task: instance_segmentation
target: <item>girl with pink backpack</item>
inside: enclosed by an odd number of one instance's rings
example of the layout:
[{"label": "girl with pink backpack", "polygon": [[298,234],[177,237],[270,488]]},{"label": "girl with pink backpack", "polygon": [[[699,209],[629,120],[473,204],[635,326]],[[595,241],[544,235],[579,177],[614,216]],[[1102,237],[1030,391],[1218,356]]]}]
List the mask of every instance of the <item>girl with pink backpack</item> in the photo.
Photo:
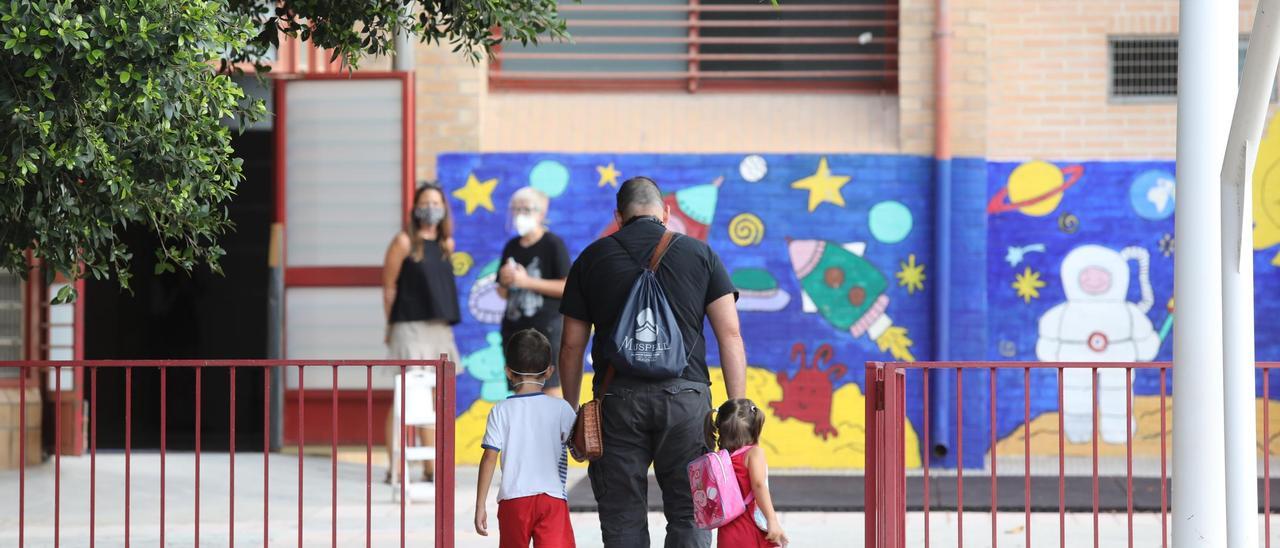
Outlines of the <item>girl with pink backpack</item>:
[{"label": "girl with pink backpack", "polygon": [[688,469],[691,488],[693,492],[695,522],[702,529],[719,529],[716,545],[720,548],[731,548],[785,546],[788,542],[774,510],[768,486],[768,471],[765,453],[758,445],[765,418],[763,412],[749,399],[733,399],[725,402],[714,415],[708,414],[706,427],[707,445],[718,450],[706,454],[690,463]]}]

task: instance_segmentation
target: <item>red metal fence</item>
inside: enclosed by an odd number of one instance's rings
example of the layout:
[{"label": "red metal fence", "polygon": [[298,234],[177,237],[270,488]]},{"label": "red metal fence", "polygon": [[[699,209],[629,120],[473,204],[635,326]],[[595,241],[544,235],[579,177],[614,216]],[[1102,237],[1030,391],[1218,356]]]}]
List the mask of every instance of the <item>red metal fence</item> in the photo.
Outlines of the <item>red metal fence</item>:
[{"label": "red metal fence", "polygon": [[[1015,479],[998,467],[997,403],[1002,401],[996,372],[1022,373],[1021,390],[1005,390],[1020,393],[1022,442],[1021,491],[1025,546],[1032,546],[1032,513],[1048,510],[1033,504],[1033,482],[1045,487],[1032,472],[1033,375],[1056,374],[1057,406],[1057,480],[1058,546],[1088,546],[1087,532],[1067,533],[1067,500],[1083,486],[1068,491],[1067,456],[1064,423],[1064,375],[1074,371],[1091,372],[1092,416],[1090,495],[1092,506],[1092,546],[1100,546],[1099,524],[1100,502],[1120,512],[1120,500],[1105,500],[1099,481],[1099,372],[1125,371],[1125,420],[1134,425],[1133,396],[1134,371],[1158,376],[1159,424],[1159,488],[1160,546],[1169,547],[1169,420],[1172,407],[1168,405],[1171,363],[1089,363],[977,362],[866,363],[866,430],[865,545],[871,547],[898,547],[907,545],[907,512],[918,508],[923,514],[924,527],[910,529],[924,538],[911,538],[912,545],[931,545],[931,507],[942,506],[955,518],[954,545],[964,546],[965,480],[966,471],[963,465],[944,470],[948,482],[954,473],[955,503],[942,505],[929,494],[940,478],[937,468],[931,469],[929,371],[952,371],[963,377],[955,382],[955,455],[964,463],[965,385],[985,387],[990,405],[978,420],[986,422],[991,435],[981,443],[989,446],[987,470],[968,470],[970,476],[986,476],[990,497],[990,546],[999,546],[1000,537],[997,522],[999,479]],[[909,483],[906,463],[907,393],[920,397],[923,409],[918,427],[922,442],[920,477]],[[1260,439],[1265,452],[1261,468],[1265,547],[1271,546],[1271,510],[1269,441],[1271,437],[1269,409],[1263,407]],[[1128,546],[1134,546],[1134,444],[1132,427],[1126,429],[1124,493]],[[1270,394],[1270,372],[1280,364],[1259,362],[1262,395]],[[1149,532],[1138,539],[1150,544],[1155,541]],[[907,503],[918,494],[921,504]],[[1006,398],[1002,406],[1007,411],[1011,402]]]},{"label": "red metal fence", "polygon": [[[97,539],[97,482],[98,371],[104,368],[123,368],[125,377],[124,429],[124,547],[130,544],[130,504],[134,486],[131,479],[133,405],[132,374],[134,370],[159,369],[160,385],[159,395],[145,394],[159,399],[160,448],[159,452],[160,544],[165,546],[165,481],[167,401],[167,371],[177,368],[194,369],[194,425],[195,486],[193,531],[196,546],[200,545],[200,508],[201,402],[210,395],[202,393],[202,371],[209,369],[226,370],[230,380],[228,393],[213,396],[228,401],[230,475],[224,479],[229,489],[228,545],[235,546],[235,482],[236,374],[261,374],[263,378],[263,470],[262,533],[265,546],[269,541],[270,413],[273,369],[296,367],[301,385],[304,370],[329,368],[333,373],[331,421],[336,432],[338,421],[338,395],[337,378],[339,366],[366,368],[365,415],[367,430],[365,444],[364,535],[367,546],[373,546],[372,495],[372,460],[374,428],[382,425],[373,415],[373,368],[379,367],[399,368],[402,391],[407,367],[434,367],[436,375],[435,485],[435,547],[453,547],[455,478],[454,457],[456,401],[455,364],[444,355],[438,360],[374,361],[332,360],[188,360],[166,361],[34,361],[0,362],[0,368],[21,368],[18,384],[20,391],[19,422],[27,425],[26,391],[32,371],[54,370],[55,428],[53,457],[54,473],[53,507],[38,511],[53,513],[53,545],[60,544],[62,524],[62,392],[60,372],[65,369],[85,369],[90,383],[90,448],[89,515],[68,517],[87,521],[89,546],[94,546]],[[19,441],[18,546],[26,546],[27,437],[24,429]],[[303,410],[300,403],[298,411],[298,436],[297,545],[304,546],[303,437]],[[338,448],[336,435],[331,437],[331,545],[338,545]],[[405,546],[405,482],[401,481],[399,499],[399,546]],[[400,398],[400,426],[403,432],[405,398]],[[400,436],[400,454],[404,454],[405,436]]]}]

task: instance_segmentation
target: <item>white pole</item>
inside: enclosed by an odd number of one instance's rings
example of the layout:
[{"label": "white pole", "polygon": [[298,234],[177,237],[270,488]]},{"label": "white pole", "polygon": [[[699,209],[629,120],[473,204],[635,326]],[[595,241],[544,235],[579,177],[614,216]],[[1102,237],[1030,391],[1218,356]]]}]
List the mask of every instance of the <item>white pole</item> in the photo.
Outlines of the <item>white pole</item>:
[{"label": "white pole", "polygon": [[1177,138],[1177,191],[1175,227],[1178,249],[1175,258],[1175,300],[1179,316],[1174,328],[1173,469],[1173,545],[1180,547],[1198,546],[1226,546],[1226,501],[1224,452],[1217,449],[1224,446],[1222,291],[1222,272],[1217,266],[1222,256],[1219,176],[1235,95],[1238,46],[1238,4],[1219,0],[1180,0],[1180,14]]},{"label": "white pole", "polygon": [[1252,173],[1280,57],[1280,0],[1261,0],[1257,7],[1221,173],[1221,184],[1224,368],[1227,527],[1229,546],[1257,548],[1257,449],[1255,400],[1254,285],[1252,230]]},{"label": "white pole", "polygon": [[[409,32],[398,28],[395,34],[392,64],[395,71],[410,72],[414,71],[416,62],[415,53],[416,41],[414,36]],[[408,3],[406,7],[406,12],[409,16],[413,15],[413,10],[414,3]]]}]

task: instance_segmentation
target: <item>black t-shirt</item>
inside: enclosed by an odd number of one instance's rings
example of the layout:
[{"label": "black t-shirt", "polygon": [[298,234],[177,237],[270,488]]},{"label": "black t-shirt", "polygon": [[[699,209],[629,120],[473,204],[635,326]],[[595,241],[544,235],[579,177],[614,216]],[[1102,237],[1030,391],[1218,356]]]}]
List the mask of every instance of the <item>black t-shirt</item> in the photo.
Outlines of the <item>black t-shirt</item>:
[{"label": "black t-shirt", "polygon": [[[560,311],[560,299],[551,298],[529,289],[508,288],[507,309],[502,321],[501,329],[504,341],[513,333],[528,328],[535,329],[551,338],[559,333],[561,325]],[[554,280],[567,278],[570,264],[567,248],[559,237],[548,231],[533,245],[526,248],[521,245],[518,238],[514,238],[507,243],[501,255],[501,265],[505,265],[509,258],[524,267],[529,277]],[[559,339],[555,336],[553,353],[558,350]]]},{"label": "black t-shirt", "polygon": [[444,321],[452,325],[460,322],[460,315],[455,278],[450,261],[445,258],[441,246],[435,240],[423,240],[423,260],[415,261],[411,254],[404,259],[396,282],[397,291],[389,316],[389,322],[428,321],[435,320]]},{"label": "black t-shirt", "polygon": [[[570,269],[560,310],[565,315],[592,324],[596,329],[592,353],[596,389],[602,381],[607,365],[602,342],[610,336],[632,287],[644,267],[636,261],[648,261],[665,229],[655,218],[647,217],[632,221],[611,237],[602,238],[586,248]],[[682,375],[684,379],[711,384],[706,361],[706,344],[703,332],[706,305],[730,293],[737,297],[737,292],[719,258],[706,243],[690,237],[680,237],[671,244],[658,269],[657,275],[679,324],[686,348],[689,352],[689,362]]]}]

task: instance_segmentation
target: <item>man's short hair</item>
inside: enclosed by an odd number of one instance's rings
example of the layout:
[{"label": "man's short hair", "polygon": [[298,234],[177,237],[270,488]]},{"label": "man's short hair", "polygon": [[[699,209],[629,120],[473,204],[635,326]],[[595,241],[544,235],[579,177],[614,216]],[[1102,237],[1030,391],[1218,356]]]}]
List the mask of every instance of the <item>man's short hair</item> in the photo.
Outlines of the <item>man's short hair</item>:
[{"label": "man's short hair", "polygon": [[550,344],[547,338],[535,329],[530,328],[519,331],[513,334],[507,342],[505,350],[506,366],[515,372],[532,374],[544,371],[551,363],[551,351]]},{"label": "man's short hair", "polygon": [[616,195],[616,206],[618,213],[627,218],[633,215],[638,211],[657,206],[661,206],[663,197],[657,183],[648,177],[638,176],[626,180],[620,187]]}]

